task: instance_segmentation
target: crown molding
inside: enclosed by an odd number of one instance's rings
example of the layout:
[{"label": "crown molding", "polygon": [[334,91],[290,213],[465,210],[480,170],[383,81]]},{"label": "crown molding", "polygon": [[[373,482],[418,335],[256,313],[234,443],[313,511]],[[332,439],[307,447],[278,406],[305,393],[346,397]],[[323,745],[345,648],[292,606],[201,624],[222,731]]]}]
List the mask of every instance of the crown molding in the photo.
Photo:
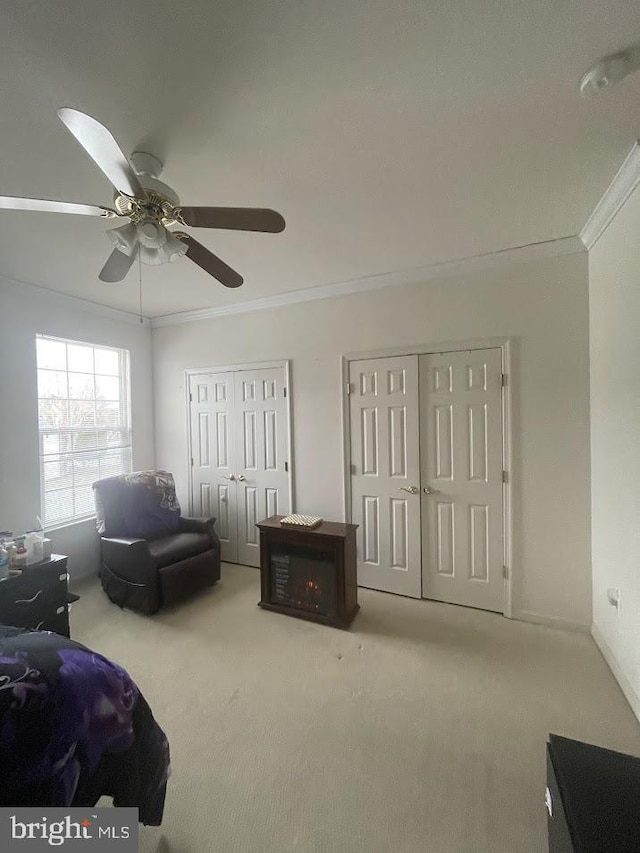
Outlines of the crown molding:
[{"label": "crown molding", "polygon": [[383,273],[357,279],[291,291],[259,299],[222,306],[204,308],[155,317],[151,321],[152,328],[176,325],[230,315],[264,310],[299,303],[426,282],[433,279],[490,269],[503,265],[543,258],[574,254],[586,251],[578,236],[571,236],[497,251],[481,255],[399,271]]},{"label": "crown molding", "polygon": [[582,242],[587,250],[591,249],[607,228],[618,212],[640,181],[640,142],[636,141],[627,155],[620,168],[594,209],[579,235]]},{"label": "crown molding", "polygon": [[118,322],[122,322],[150,327],[150,319],[143,317],[141,323],[139,315],[120,309],[113,308],[105,305],[47,288],[28,282],[17,280],[0,274],[0,284],[6,283],[23,291],[30,292],[33,297],[39,300],[47,299],[51,302],[61,307],[66,307],[70,310],[77,310],[90,312]]}]

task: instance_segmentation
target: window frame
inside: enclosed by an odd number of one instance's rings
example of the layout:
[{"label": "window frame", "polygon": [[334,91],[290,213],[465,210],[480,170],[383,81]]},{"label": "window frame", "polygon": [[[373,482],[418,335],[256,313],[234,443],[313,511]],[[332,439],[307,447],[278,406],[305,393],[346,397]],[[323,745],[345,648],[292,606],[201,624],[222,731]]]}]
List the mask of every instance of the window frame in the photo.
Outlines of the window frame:
[{"label": "window frame", "polygon": [[[47,519],[47,496],[59,489],[46,488],[45,463],[66,458],[72,462],[80,458],[96,462],[99,469],[101,457],[119,450],[121,464],[118,471],[114,470],[104,476],[128,473],[133,470],[133,439],[131,393],[131,354],[128,348],[119,347],[37,333],[36,338],[36,394],[38,426],[40,487],[40,517],[45,528],[50,530],[69,526],[95,517],[95,506],[86,511],[75,512],[79,492],[81,497],[82,489],[91,488],[91,483],[75,483],[74,464],[71,465],[71,485],[65,488],[70,488],[73,514],[65,517],[57,517],[53,520]],[[87,450],[68,450],[55,453],[44,453],[44,435],[78,436],[84,428],[70,423],[70,416],[67,426],[49,427],[43,425],[42,400],[63,400],[68,407],[74,401],[81,402],[85,400],[94,405],[94,424],[86,428],[88,435],[93,431],[96,436],[95,446]],[[96,403],[101,402],[97,395],[97,379],[101,376],[111,376],[118,379],[119,398],[118,402],[118,425],[104,422],[98,424]],[[65,345],[65,368],[43,367],[38,357],[38,341],[50,341]],[[66,397],[41,397],[40,373],[43,369],[65,374]],[[93,349],[93,363],[91,371],[70,369],[68,346],[86,347]],[[93,396],[86,398],[70,397],[69,374],[85,373],[93,378]],[[118,360],[118,375],[102,373],[96,369],[96,351],[104,351],[117,354]],[[99,446],[97,436],[101,429],[106,431],[119,432],[124,435],[124,442],[116,446]]]}]

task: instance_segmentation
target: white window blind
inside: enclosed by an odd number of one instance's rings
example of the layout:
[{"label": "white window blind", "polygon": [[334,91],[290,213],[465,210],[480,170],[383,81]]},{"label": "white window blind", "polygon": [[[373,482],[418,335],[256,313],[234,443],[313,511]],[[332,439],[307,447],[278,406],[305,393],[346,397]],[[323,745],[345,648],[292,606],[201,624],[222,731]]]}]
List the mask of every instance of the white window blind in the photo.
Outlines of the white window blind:
[{"label": "white window blind", "polygon": [[130,401],[129,351],[38,335],[36,339],[37,357],[42,519],[46,526],[58,525],[93,516],[95,512],[92,483],[101,478],[132,471],[132,447]]}]

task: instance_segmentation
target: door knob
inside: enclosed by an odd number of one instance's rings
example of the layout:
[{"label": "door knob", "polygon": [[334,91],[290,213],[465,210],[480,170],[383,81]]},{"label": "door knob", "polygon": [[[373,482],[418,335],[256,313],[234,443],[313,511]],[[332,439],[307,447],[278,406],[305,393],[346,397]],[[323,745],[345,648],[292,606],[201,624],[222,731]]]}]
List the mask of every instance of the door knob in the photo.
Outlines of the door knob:
[{"label": "door knob", "polygon": [[236,478],[234,474],[231,474],[227,473],[223,475],[224,478],[228,480],[235,481]]},{"label": "door knob", "polygon": [[237,475],[236,479],[241,482],[244,482],[246,479],[245,475],[241,474]]},{"label": "door knob", "polygon": [[419,493],[419,489],[417,486],[413,485],[409,487],[399,487],[400,489],[405,491],[411,494],[417,494]]},{"label": "door knob", "polygon": [[426,486],[428,487],[423,488],[423,492],[428,495],[434,493],[434,490],[430,487]]}]

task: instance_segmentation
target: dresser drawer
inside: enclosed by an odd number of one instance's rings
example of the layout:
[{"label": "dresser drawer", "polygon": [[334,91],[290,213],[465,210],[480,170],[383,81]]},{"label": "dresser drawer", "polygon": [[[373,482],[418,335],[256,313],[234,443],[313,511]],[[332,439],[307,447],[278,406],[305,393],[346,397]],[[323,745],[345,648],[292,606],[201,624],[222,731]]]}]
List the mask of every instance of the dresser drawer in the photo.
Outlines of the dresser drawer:
[{"label": "dresser drawer", "polygon": [[0,582],[0,613],[6,612],[8,608],[20,607],[38,603],[44,600],[64,600],[66,595],[68,574],[65,566],[55,565],[57,566],[47,566],[46,570],[39,568],[31,570],[27,569],[20,575],[14,575]]},{"label": "dresser drawer", "polygon": [[55,603],[48,603],[39,607],[32,606],[21,611],[16,608],[11,614],[10,619],[5,619],[6,624],[10,624],[15,627],[36,630],[50,630],[60,633],[58,627],[68,625],[68,605],[62,601]]},{"label": "dresser drawer", "polygon": [[59,606],[55,612],[49,613],[39,622],[34,627],[35,630],[45,630],[54,632],[63,636],[69,637],[69,627],[68,608],[65,606]]},{"label": "dresser drawer", "polygon": [[0,623],[17,627],[38,630],[49,630],[69,636],[68,620],[67,557],[60,555],[53,555],[50,559],[26,568],[21,574],[13,574],[0,582]]},{"label": "dresser drawer", "polygon": [[25,619],[31,624],[36,616],[42,612],[50,612],[67,603],[66,585],[61,584],[51,587],[37,586],[34,592],[30,595],[31,590],[19,593],[19,597],[12,599],[8,597],[0,600],[0,622],[23,627],[23,623]]}]

